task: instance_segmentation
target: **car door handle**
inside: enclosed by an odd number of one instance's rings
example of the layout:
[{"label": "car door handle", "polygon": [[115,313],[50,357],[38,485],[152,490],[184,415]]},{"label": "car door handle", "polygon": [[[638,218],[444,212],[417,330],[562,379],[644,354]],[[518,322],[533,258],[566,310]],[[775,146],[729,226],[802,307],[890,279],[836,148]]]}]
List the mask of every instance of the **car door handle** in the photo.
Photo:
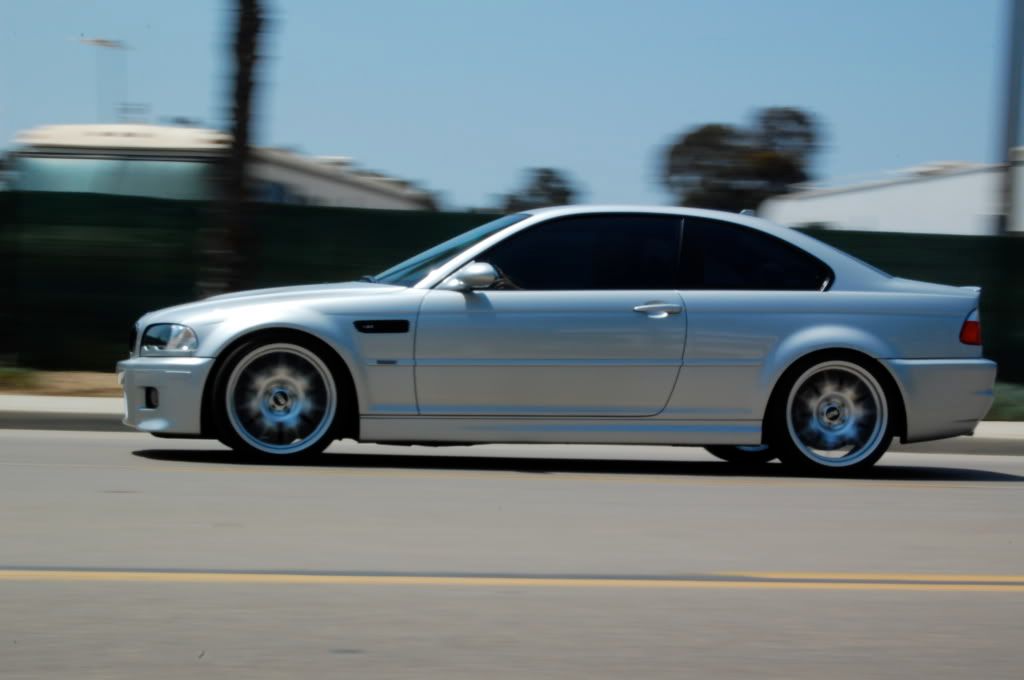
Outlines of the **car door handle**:
[{"label": "car door handle", "polygon": [[669,303],[661,303],[655,302],[638,305],[633,308],[635,312],[647,314],[648,318],[660,319],[668,317],[669,315],[681,313],[682,309],[681,305]]}]

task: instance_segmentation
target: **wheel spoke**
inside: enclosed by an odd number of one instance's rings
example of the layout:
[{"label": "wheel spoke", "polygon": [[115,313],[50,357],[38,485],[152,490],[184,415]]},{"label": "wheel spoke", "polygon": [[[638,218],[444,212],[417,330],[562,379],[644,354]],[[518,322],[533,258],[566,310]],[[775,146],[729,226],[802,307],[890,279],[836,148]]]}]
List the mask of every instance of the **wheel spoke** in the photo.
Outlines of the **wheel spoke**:
[{"label": "wheel spoke", "polygon": [[240,361],[234,368],[228,383],[228,416],[237,434],[251,446],[267,453],[291,453],[303,450],[323,436],[333,419],[336,406],[336,394],[329,370],[315,354],[298,345],[280,344],[257,349]]},{"label": "wheel spoke", "polygon": [[852,363],[836,361],[824,364],[805,372],[796,382],[790,392],[789,407],[789,431],[800,452],[811,461],[827,466],[840,467],[856,464],[876,450],[886,429],[887,419],[884,392],[873,376],[863,368]]}]

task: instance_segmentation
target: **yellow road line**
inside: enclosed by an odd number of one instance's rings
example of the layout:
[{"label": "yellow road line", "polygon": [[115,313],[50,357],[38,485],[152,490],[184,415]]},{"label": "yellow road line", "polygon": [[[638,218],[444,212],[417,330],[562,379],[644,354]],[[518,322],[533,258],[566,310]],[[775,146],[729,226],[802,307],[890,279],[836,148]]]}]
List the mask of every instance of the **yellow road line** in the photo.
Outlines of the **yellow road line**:
[{"label": "yellow road line", "polygon": [[804,572],[775,580],[757,580],[751,575],[744,575],[756,580],[736,580],[738,575],[717,574],[681,579],[479,576],[306,574],[184,571],[105,571],[6,569],[0,571],[0,582],[107,582],[130,583],[192,583],[215,584],[421,586],[578,588],[736,590],[785,590],[1000,592],[1024,593],[1024,576],[945,576],[934,574],[865,574],[851,575]]},{"label": "yellow road line", "polygon": [[817,580],[826,579],[844,581],[891,581],[936,582],[1004,583],[1024,584],[1024,575],[1000,575],[913,573],[842,572],[726,572],[715,575],[719,576],[758,579],[795,580]]}]

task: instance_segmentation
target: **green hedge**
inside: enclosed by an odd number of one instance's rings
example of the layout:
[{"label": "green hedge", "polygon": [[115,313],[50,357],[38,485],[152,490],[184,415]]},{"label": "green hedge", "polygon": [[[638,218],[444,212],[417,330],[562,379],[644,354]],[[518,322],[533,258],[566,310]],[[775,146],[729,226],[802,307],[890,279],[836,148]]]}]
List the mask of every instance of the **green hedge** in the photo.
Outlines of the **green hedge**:
[{"label": "green hedge", "polygon": [[[203,227],[214,218],[213,207],[204,203],[86,194],[0,193],[0,295],[0,355],[13,356],[18,365],[43,369],[109,370],[125,354],[128,330],[132,321],[146,311],[194,299]],[[253,212],[247,284],[253,287],[355,279],[364,274],[378,272],[416,252],[490,219],[480,214],[260,205]],[[983,286],[982,308],[986,353],[1000,362],[1000,379],[1024,383],[1024,330],[1022,316],[1024,289],[1024,239],[855,232],[813,231],[813,235],[897,275],[953,284]]]}]

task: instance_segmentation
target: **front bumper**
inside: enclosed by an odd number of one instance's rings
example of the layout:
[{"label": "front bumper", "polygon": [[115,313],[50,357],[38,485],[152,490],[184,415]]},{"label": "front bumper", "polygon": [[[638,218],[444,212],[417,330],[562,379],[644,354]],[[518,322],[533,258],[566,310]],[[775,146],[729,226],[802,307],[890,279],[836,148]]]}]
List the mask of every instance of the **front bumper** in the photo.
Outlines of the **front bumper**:
[{"label": "front bumper", "polygon": [[[170,357],[140,357],[118,362],[117,367],[118,380],[124,389],[125,412],[123,423],[141,431],[162,434],[201,435],[201,413],[203,392],[207,377],[214,362],[214,358]],[[147,406],[146,396],[147,388],[156,389],[159,402],[153,407]]]},{"label": "front bumper", "polygon": [[972,434],[979,421],[987,414],[994,397],[993,390],[997,368],[994,362],[984,359],[960,360],[888,360],[884,362],[896,379],[902,392],[906,414],[906,432],[903,442],[925,441],[968,434]]}]

